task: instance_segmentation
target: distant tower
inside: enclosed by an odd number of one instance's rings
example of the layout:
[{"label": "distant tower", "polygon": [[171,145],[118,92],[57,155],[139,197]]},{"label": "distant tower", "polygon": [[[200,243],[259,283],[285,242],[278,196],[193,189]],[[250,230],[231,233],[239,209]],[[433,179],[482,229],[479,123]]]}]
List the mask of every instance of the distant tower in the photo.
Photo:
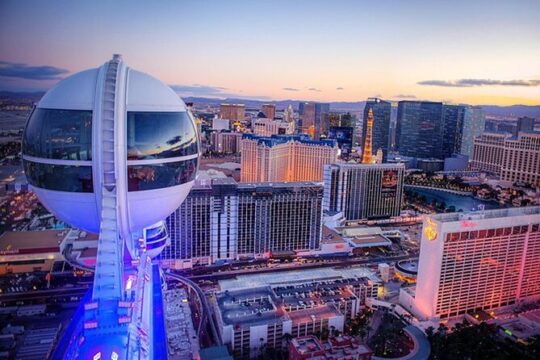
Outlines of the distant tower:
[{"label": "distant tower", "polygon": [[370,109],[368,115],[368,117],[366,133],[364,144],[362,162],[364,164],[371,164],[372,162],[372,139],[373,117],[373,113],[372,109]]},{"label": "distant tower", "polygon": [[383,151],[382,149],[378,149],[376,153],[375,162],[377,164],[382,164],[383,162]]},{"label": "distant tower", "polygon": [[292,107],[292,105],[289,105],[287,109],[284,111],[284,115],[283,117],[284,121],[289,122],[293,122],[294,120],[294,111]]}]

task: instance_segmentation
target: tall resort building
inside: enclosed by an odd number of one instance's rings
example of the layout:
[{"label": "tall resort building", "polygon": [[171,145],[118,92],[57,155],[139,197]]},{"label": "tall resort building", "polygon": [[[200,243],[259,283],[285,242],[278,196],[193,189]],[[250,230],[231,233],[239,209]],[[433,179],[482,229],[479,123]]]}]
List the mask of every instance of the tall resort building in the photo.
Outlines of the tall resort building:
[{"label": "tall resort building", "polygon": [[306,135],[274,135],[270,137],[263,137],[250,134],[244,134],[241,144],[241,182],[269,182],[292,181],[323,181],[323,166],[337,161],[339,149],[335,140],[330,139],[317,141],[311,139]]},{"label": "tall resort building", "polygon": [[442,132],[443,130],[442,147],[442,157],[447,158],[460,152],[461,148],[462,129],[464,116],[466,107],[461,105],[445,105],[443,107],[443,125]]},{"label": "tall resort building", "polygon": [[398,108],[396,132],[396,145],[400,155],[416,158],[431,158],[444,159],[443,142],[443,104],[439,102],[413,101],[399,101]]},{"label": "tall resort building", "polygon": [[437,320],[482,310],[490,312],[496,309],[524,302],[540,300],[540,206],[461,213],[440,214],[425,217],[423,225],[417,283],[415,288],[403,288],[400,293],[400,301],[403,306],[421,319]]},{"label": "tall resort building", "polygon": [[350,221],[368,219],[387,218],[400,215],[403,192],[403,180],[405,168],[403,164],[339,164],[326,165],[324,169],[324,191],[323,210],[331,212],[343,212],[344,218]]},{"label": "tall resort building", "polygon": [[497,175],[504,181],[525,183],[540,186],[540,133],[519,132],[517,137],[514,137],[509,134],[501,133],[484,133],[474,141],[474,149],[470,164],[472,170],[482,171]]},{"label": "tall resort building", "polygon": [[472,155],[474,143],[474,139],[479,136],[484,132],[485,128],[485,114],[481,106],[467,106],[464,111],[463,122],[460,133],[461,133],[461,137],[459,147],[459,153],[467,156],[470,158]]},{"label": "tall resort building", "polygon": [[322,222],[322,203],[323,191],[321,183],[305,182],[271,183],[238,183],[231,178],[220,178],[195,185],[184,203],[166,219],[171,244],[165,248],[161,256],[164,266],[179,268],[190,267],[195,264],[210,264],[220,260],[234,260],[265,257],[273,253],[315,250],[319,248]]},{"label": "tall resort building", "polygon": [[263,104],[261,108],[261,112],[269,119],[272,120],[275,118],[276,114],[276,106],[273,104]]},{"label": "tall resort building", "polygon": [[301,122],[301,129],[302,133],[310,135],[313,139],[319,139],[322,134],[326,134],[329,128],[329,120],[330,106],[328,103],[300,102],[299,105],[299,111]]},{"label": "tall resort building", "polygon": [[245,104],[228,104],[224,103],[220,105],[219,117],[222,119],[227,119],[233,122],[239,121],[243,121],[245,117]]}]

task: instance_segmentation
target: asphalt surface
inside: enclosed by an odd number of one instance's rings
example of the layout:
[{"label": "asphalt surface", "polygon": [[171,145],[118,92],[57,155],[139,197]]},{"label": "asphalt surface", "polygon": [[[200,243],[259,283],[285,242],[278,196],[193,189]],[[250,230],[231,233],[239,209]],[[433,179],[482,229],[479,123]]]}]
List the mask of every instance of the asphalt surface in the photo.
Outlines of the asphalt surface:
[{"label": "asphalt surface", "polygon": [[[218,332],[217,327],[215,323],[215,317],[212,309],[209,305],[205,295],[201,288],[194,282],[187,278],[183,276],[177,274],[171,273],[165,273],[166,277],[168,277],[181,282],[193,289],[196,292],[202,307],[201,312],[201,323],[202,325],[207,318],[210,326],[211,331],[214,341],[214,345],[221,345],[221,339]],[[199,334],[201,331],[203,327],[199,326]]]},{"label": "asphalt surface", "polygon": [[302,264],[298,264],[287,266],[266,267],[254,269],[244,269],[216,272],[210,274],[192,275],[187,274],[183,276],[192,280],[218,280],[232,278],[238,275],[251,274],[258,273],[279,272],[297,270],[303,270],[324,267],[349,266],[354,265],[375,265],[382,262],[393,262],[401,260],[418,258],[416,255],[399,255],[401,256],[389,257],[383,257],[364,259],[360,259],[348,258],[341,260],[329,262],[323,262]]}]

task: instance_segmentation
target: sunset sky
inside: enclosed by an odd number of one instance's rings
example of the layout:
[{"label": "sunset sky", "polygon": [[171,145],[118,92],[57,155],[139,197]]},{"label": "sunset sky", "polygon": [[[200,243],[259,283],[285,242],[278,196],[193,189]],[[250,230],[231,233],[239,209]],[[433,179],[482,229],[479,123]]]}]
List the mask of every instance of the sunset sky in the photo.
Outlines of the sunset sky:
[{"label": "sunset sky", "polygon": [[358,101],[374,95],[389,99],[425,99],[476,104],[540,104],[540,0],[432,1],[374,1],[203,1],[2,1],[0,5],[0,90],[29,91],[48,89],[60,79],[76,72],[102,64],[115,53],[121,53],[129,66],[149,73],[175,88],[180,95],[333,101]]}]

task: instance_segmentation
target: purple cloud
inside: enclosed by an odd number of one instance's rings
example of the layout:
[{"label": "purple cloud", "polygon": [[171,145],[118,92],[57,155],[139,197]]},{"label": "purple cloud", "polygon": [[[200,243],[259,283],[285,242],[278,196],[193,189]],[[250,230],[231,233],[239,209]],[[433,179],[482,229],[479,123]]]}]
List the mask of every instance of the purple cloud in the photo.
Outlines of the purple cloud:
[{"label": "purple cloud", "polygon": [[4,61],[0,61],[0,76],[4,77],[24,79],[35,80],[58,80],[62,78],[62,75],[69,73],[68,70],[51,66],[31,66],[21,63],[15,63]]},{"label": "purple cloud", "polygon": [[427,80],[416,83],[420,85],[430,86],[453,87],[467,87],[490,86],[528,86],[526,87],[535,86],[540,86],[540,80],[506,80],[478,79],[461,79],[452,81],[438,80]]}]

